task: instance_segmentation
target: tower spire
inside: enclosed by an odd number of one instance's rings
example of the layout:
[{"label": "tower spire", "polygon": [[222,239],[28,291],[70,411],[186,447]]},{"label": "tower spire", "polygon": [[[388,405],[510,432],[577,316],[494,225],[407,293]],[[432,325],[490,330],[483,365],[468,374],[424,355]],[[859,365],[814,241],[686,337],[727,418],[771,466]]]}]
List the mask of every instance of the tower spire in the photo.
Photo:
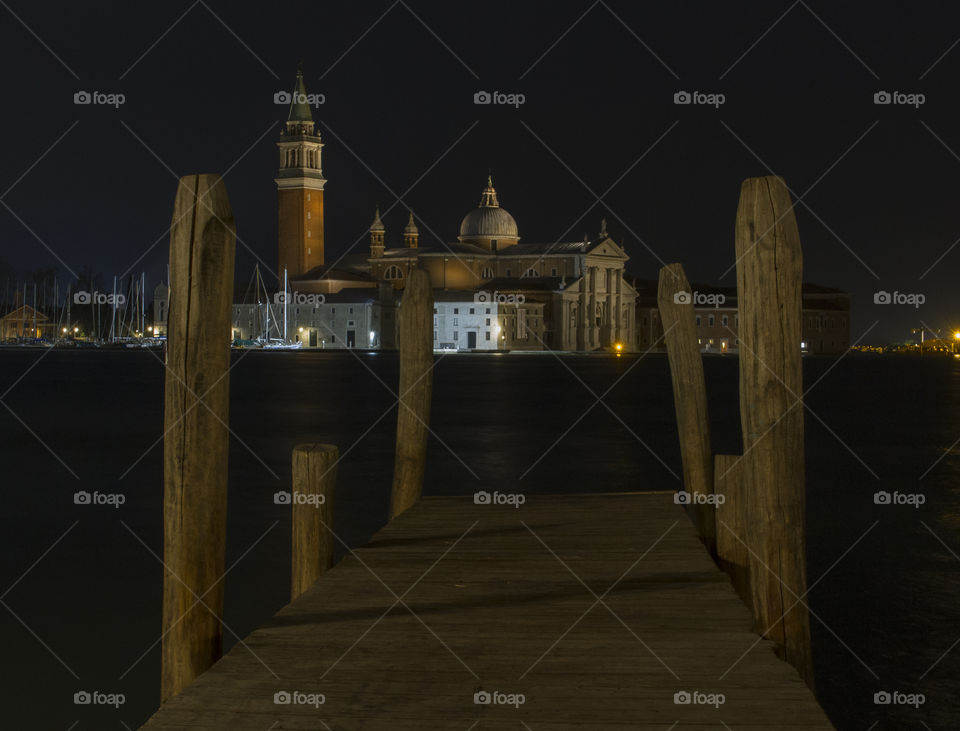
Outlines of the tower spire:
[{"label": "tower spire", "polygon": [[314,124],[311,107],[308,101],[301,63],[301,67],[298,69],[293,92],[292,92],[287,123],[288,131],[293,123],[296,128],[309,125],[310,128],[308,132],[298,132],[300,133],[313,134],[314,128]]},{"label": "tower spire", "polygon": [[413,214],[411,209],[408,222],[405,227],[403,233],[404,245],[408,248],[417,248],[418,244],[419,230],[415,223]]},{"label": "tower spire", "polygon": [[370,236],[370,244],[371,258],[378,258],[383,256],[385,245],[385,227],[380,217],[379,206],[375,208],[375,216],[369,230]]}]

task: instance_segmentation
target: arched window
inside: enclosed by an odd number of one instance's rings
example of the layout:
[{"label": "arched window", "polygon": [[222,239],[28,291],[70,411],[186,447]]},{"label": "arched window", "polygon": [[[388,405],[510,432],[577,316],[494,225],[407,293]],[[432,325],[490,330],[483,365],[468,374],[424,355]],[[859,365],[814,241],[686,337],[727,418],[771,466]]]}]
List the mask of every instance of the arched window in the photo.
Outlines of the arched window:
[{"label": "arched window", "polygon": [[395,265],[390,265],[384,272],[384,279],[389,280],[398,280],[403,278],[403,273],[401,269]]},{"label": "arched window", "polygon": [[535,277],[539,277],[540,275],[536,269],[531,267],[526,270],[522,275],[522,278]]},{"label": "arched window", "polygon": [[483,268],[481,275],[482,279],[494,279],[494,270],[488,266]]}]

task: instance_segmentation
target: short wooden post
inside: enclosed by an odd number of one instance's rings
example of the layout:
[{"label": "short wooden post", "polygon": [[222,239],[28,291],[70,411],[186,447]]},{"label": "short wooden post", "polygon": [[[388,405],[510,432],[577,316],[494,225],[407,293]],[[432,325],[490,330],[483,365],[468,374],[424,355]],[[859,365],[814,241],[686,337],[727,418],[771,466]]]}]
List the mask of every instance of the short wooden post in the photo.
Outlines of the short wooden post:
[{"label": "short wooden post", "polygon": [[332,530],[334,493],[336,481],[339,452],[337,446],[326,444],[302,444],[294,447],[292,454],[292,492],[290,496],[292,507],[292,553],[291,600],[296,599],[333,565],[334,536]]},{"label": "short wooden post", "polygon": [[739,319],[740,402],[744,452],[741,474],[751,510],[746,541],[750,549],[750,584],[758,630],[781,646],[784,658],[796,667],[809,686],[813,686],[808,610],[798,600],[806,593],[804,415],[802,403],[801,336],[802,257],[800,239],[788,189],[781,178],[770,176],[743,181],[735,231]]},{"label": "short wooden post", "polygon": [[740,472],[743,456],[721,454],[714,457],[714,492],[717,497],[716,525],[717,537],[717,556],[722,567],[730,576],[735,589],[745,602],[752,605],[752,598],[749,585],[749,552],[747,548],[749,497],[744,491],[742,479]]},{"label": "short wooden post", "polygon": [[421,495],[424,475],[430,410],[432,397],[433,341],[433,295],[428,272],[417,267],[408,275],[398,314],[398,341],[400,362],[396,453],[390,513],[392,519],[416,503]]},{"label": "short wooden post", "polygon": [[690,513],[702,539],[712,554],[716,554],[716,533],[715,508],[712,502],[704,502],[713,492],[713,458],[711,450],[710,429],[706,390],[701,352],[698,342],[692,291],[681,264],[671,264],[659,270],[658,303],[669,358],[683,467],[683,489],[691,499]]},{"label": "short wooden post", "polygon": [[181,178],[175,200],[169,262],[171,279],[168,322],[164,417],[164,582],[163,586],[161,696],[165,702],[217,661],[222,653],[222,635],[228,463],[228,427],[231,306],[234,280],[235,225],[226,189],[219,175],[192,175]]}]

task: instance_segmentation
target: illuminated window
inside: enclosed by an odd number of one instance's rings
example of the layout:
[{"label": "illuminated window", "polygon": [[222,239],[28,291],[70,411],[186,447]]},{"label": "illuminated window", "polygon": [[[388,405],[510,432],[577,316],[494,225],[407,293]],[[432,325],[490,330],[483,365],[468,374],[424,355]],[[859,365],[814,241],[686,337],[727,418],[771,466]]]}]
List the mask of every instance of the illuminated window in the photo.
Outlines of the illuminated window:
[{"label": "illuminated window", "polygon": [[492,267],[484,267],[481,273],[481,277],[485,279],[490,279],[494,278],[494,273]]},{"label": "illuminated window", "polygon": [[402,270],[398,267],[394,265],[390,265],[384,272],[384,279],[389,280],[399,280],[403,278],[403,274]]}]

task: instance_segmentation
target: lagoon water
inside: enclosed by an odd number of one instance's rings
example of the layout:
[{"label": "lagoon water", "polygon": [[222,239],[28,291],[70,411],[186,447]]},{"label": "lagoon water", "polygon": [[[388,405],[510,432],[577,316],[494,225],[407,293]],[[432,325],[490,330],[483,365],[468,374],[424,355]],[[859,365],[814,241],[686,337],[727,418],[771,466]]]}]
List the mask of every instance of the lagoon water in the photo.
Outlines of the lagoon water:
[{"label": "lagoon water", "polygon": [[[153,353],[124,351],[49,351],[0,349],[0,413],[4,484],[0,524],[0,636],[3,648],[3,728],[77,729],[137,728],[158,706],[162,530],[161,458],[163,365]],[[852,356],[805,359],[808,514],[807,534],[811,620],[818,696],[838,729],[947,729],[960,725],[960,494],[960,359]],[[667,357],[512,355],[446,355],[437,364],[425,493],[467,496],[481,489],[544,493],[678,488],[681,470]],[[235,352],[231,377],[231,437],[225,643],[231,647],[289,600],[289,507],[274,504],[273,493],[290,485],[290,449],[305,440],[339,444],[342,456],[336,493],[335,531],[350,547],[362,544],[386,522],[393,453],[397,356],[383,353]],[[714,452],[740,451],[736,358],[706,358]],[[73,694],[81,690],[125,694],[120,709],[74,705]],[[874,693],[882,691],[925,694],[920,708],[874,704]],[[121,506],[74,504],[77,490],[124,496]],[[922,506],[875,504],[874,493],[922,494]],[[676,622],[699,622],[697,607]]]}]

